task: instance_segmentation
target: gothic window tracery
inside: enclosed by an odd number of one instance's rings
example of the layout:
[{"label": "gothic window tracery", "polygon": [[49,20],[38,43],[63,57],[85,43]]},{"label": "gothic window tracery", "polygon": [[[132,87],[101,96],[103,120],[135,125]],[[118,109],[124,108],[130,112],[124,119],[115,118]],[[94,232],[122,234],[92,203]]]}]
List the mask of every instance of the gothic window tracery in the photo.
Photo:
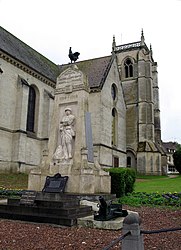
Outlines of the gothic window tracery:
[{"label": "gothic window tracery", "polygon": [[133,64],[130,58],[127,58],[124,63],[125,74],[125,78],[133,77]]}]

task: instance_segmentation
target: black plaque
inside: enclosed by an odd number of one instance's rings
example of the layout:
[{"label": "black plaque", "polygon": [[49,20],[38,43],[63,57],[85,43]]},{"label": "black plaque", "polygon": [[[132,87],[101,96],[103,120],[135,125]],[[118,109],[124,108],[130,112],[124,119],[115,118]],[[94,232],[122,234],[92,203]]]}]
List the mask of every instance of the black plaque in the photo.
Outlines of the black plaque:
[{"label": "black plaque", "polygon": [[42,191],[44,192],[55,193],[63,193],[65,189],[66,184],[68,179],[68,176],[60,176],[62,175],[58,173],[53,176],[54,177],[48,176],[46,177],[46,181],[44,187]]},{"label": "black plaque", "polygon": [[26,190],[28,191],[24,191],[21,197],[20,201],[20,205],[32,206],[34,205],[37,193],[36,191]]}]

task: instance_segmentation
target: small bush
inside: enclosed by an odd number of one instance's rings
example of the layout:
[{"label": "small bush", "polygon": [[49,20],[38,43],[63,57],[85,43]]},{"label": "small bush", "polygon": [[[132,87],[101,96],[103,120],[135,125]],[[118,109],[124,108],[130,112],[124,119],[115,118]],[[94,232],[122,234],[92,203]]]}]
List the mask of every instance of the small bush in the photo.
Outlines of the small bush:
[{"label": "small bush", "polygon": [[22,195],[23,191],[24,190],[10,190],[0,187],[0,199],[11,197],[20,197]]},{"label": "small bush", "polygon": [[125,195],[134,191],[134,185],[136,178],[136,174],[135,170],[128,168],[111,168],[106,170],[109,171],[111,178],[111,193],[116,194],[116,197],[120,197]]},{"label": "small bush", "polygon": [[174,164],[177,171],[181,174],[181,148],[178,149],[180,150],[178,150],[173,154]]}]

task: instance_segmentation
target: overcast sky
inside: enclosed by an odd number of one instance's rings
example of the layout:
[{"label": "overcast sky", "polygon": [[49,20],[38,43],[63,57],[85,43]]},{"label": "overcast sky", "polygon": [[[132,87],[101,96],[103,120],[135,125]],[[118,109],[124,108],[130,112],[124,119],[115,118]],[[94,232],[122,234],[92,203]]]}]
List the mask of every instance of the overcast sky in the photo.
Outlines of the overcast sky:
[{"label": "overcast sky", "polygon": [[112,47],[112,37],[115,35],[117,45],[139,41],[141,36],[141,30],[143,29],[146,43],[148,47],[152,45],[154,61],[158,62],[158,79],[160,94],[162,141],[176,141],[181,143],[181,81],[180,77],[181,69],[181,64],[179,59],[181,58],[181,37],[180,33],[181,19],[181,0],[50,0],[0,0],[0,25],[36,50],[57,64],[64,64],[69,62],[68,53],[70,45],[73,52],[78,51],[80,52],[79,60],[83,60],[93,58],[110,55]]}]

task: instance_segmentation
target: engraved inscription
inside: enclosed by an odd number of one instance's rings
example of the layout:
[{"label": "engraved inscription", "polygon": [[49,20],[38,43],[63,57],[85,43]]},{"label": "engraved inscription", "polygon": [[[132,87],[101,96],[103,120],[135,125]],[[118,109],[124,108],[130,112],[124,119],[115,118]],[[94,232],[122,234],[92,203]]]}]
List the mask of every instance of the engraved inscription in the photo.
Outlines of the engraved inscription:
[{"label": "engraved inscription", "polygon": [[75,100],[79,99],[78,98],[78,96],[76,95],[68,95],[66,96],[60,96],[59,95],[58,100],[62,102],[65,101],[67,101],[65,102],[72,100],[70,101]]},{"label": "engraved inscription", "polygon": [[25,191],[22,195],[20,201],[20,205],[22,205],[33,206],[36,198],[37,192],[35,191]]},{"label": "engraved inscription", "polygon": [[57,84],[59,85],[65,83],[71,82],[75,82],[82,81],[83,77],[81,72],[77,72],[70,70],[69,70],[65,72],[57,79]]}]

